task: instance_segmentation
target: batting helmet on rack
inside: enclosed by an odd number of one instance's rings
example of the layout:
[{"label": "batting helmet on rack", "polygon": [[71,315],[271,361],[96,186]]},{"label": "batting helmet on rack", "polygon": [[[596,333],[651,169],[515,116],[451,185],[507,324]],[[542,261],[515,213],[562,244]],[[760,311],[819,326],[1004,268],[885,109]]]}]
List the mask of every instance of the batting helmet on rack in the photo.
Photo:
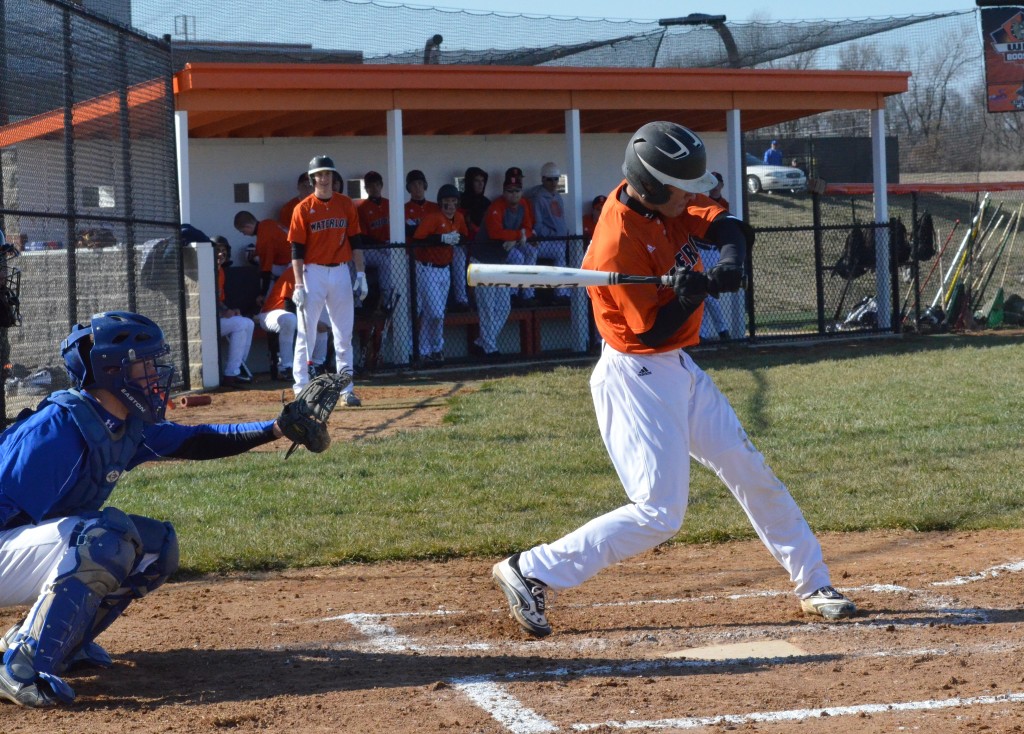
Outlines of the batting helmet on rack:
[{"label": "batting helmet on rack", "polygon": [[313,174],[323,171],[330,171],[338,175],[333,159],[326,155],[313,156],[309,164],[307,173],[310,184],[315,184],[313,178]]},{"label": "batting helmet on rack", "polygon": [[160,363],[171,352],[157,323],[140,314],[114,311],[94,314],[88,325],[74,325],[71,334],[61,343],[61,352],[71,384],[75,387],[104,389],[116,396],[133,413],[147,423],[153,423],[163,420],[174,370],[173,365]]},{"label": "batting helmet on rack", "polygon": [[646,203],[657,205],[666,203],[671,196],[666,187],[671,186],[690,193],[707,193],[717,184],[717,179],[707,170],[706,149],[701,139],[691,130],[675,123],[658,121],[646,124],[635,133],[627,145],[622,171],[630,185]]}]

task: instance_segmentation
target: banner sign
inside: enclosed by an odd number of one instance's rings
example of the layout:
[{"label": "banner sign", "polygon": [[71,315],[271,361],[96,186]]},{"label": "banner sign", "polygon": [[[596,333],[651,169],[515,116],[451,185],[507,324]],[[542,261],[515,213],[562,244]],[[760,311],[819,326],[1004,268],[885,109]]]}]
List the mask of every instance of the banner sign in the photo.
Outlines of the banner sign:
[{"label": "banner sign", "polygon": [[990,7],[981,9],[981,28],[984,45],[987,93],[987,108],[989,112],[1008,112],[1024,110],[1024,7]]}]

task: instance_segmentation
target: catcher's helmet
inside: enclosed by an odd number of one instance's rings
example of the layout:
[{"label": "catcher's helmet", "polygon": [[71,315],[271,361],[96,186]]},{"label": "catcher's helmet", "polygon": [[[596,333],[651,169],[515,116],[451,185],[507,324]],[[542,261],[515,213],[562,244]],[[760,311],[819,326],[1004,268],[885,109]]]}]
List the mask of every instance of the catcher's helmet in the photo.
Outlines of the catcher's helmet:
[{"label": "catcher's helmet", "polygon": [[333,159],[326,155],[313,156],[309,164],[307,173],[310,184],[314,184],[313,174],[322,171],[331,171],[338,175]]},{"label": "catcher's helmet", "polygon": [[80,388],[97,388],[107,390],[121,400],[130,411],[149,424],[163,420],[174,370],[172,365],[158,362],[171,352],[157,323],[140,314],[114,311],[95,314],[88,325],[75,325],[71,333],[61,344],[61,351],[72,386]]},{"label": "catcher's helmet", "polygon": [[670,186],[692,193],[707,193],[718,183],[715,177],[707,170],[705,146],[700,138],[689,129],[676,123],[659,121],[646,124],[635,133],[627,145],[622,171],[628,182],[645,202],[656,205],[666,203],[670,195],[665,186]]},{"label": "catcher's helmet", "polygon": [[461,194],[455,186],[451,184],[444,184],[439,189],[436,197],[438,205],[442,205],[442,200],[446,198],[453,198],[458,201],[461,197]]}]

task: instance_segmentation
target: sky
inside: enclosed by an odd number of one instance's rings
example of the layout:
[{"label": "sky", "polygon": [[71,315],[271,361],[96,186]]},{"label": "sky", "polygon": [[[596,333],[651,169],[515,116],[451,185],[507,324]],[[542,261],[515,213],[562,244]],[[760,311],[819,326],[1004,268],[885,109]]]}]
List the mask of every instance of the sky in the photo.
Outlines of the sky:
[{"label": "sky", "polygon": [[499,12],[558,16],[647,20],[681,17],[691,13],[724,14],[729,21],[766,20],[805,20],[831,18],[883,17],[926,14],[940,12],[971,10],[976,7],[973,0],[860,0],[854,4],[831,5],[820,0],[783,0],[776,2],[741,0],[716,0],[712,3],[700,3],[675,0],[648,0],[634,4],[626,3],[621,0],[547,0],[443,0],[439,2],[420,2],[408,0],[405,4],[436,7]]}]

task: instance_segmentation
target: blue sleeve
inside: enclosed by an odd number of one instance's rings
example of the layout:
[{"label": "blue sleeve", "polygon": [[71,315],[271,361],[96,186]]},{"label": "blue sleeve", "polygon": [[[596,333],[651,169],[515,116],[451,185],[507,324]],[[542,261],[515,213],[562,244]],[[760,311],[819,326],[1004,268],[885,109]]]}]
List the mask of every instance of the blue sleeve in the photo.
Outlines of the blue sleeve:
[{"label": "blue sleeve", "polygon": [[[87,449],[84,437],[66,412],[54,409],[41,411],[22,422],[11,427],[0,439],[0,486],[8,508],[12,505],[18,508],[36,522],[41,521],[50,509],[55,506],[69,489],[75,486],[84,468]],[[0,517],[0,525],[10,518]]]},{"label": "blue sleeve", "polygon": [[232,424],[207,424],[187,426],[170,422],[164,422],[148,425],[144,428],[143,441],[129,465],[129,469],[147,461],[165,459],[210,460],[239,454],[277,439],[273,435],[274,420]]}]

